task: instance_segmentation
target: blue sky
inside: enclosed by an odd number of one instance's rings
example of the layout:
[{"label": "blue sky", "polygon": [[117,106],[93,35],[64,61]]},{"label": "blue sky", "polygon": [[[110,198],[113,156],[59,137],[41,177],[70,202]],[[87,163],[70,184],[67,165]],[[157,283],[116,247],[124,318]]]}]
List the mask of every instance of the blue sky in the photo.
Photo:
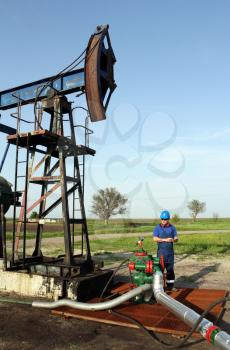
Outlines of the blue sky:
[{"label": "blue sky", "polygon": [[[230,5],[229,1],[206,0],[126,1],[54,1],[9,0],[0,3],[1,23],[0,21],[1,43],[0,90],[55,74],[72,61],[85,47],[89,37],[97,25],[109,23],[111,40],[117,60],[115,71],[115,78],[118,86],[112,97],[109,107],[107,121],[90,125],[95,134],[91,139],[91,146],[96,149],[98,155],[87,161],[86,206],[89,215],[92,194],[99,188],[110,186],[116,187],[129,198],[129,210],[126,216],[133,217],[156,217],[161,209],[167,209],[182,216],[188,216],[187,202],[194,198],[206,202],[206,211],[203,216],[211,216],[215,211],[221,216],[230,216],[230,195],[229,184],[230,162],[229,152],[230,140],[230,116],[229,95],[230,67],[230,28],[229,21]],[[12,173],[7,166],[2,175],[11,180]],[[1,135],[1,150],[4,146],[5,136]],[[2,113],[4,120],[8,120],[6,113]]]}]

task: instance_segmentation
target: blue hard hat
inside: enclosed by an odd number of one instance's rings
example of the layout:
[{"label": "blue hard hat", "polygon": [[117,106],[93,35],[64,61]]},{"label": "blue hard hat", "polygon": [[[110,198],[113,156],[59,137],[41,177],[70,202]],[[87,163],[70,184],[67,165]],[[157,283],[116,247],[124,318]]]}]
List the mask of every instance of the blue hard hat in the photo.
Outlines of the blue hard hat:
[{"label": "blue hard hat", "polygon": [[169,211],[165,210],[161,212],[160,217],[161,220],[169,220],[170,219],[170,215]]}]

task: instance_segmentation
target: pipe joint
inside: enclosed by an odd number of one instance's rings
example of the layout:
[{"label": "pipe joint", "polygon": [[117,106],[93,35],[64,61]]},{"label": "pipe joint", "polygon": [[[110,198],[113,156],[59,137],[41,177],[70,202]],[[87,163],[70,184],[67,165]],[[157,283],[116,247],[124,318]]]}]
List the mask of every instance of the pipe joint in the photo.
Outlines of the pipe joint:
[{"label": "pipe joint", "polygon": [[159,293],[164,293],[163,284],[163,276],[161,272],[160,271],[156,271],[154,275],[153,282],[152,286],[154,295],[157,301]]}]

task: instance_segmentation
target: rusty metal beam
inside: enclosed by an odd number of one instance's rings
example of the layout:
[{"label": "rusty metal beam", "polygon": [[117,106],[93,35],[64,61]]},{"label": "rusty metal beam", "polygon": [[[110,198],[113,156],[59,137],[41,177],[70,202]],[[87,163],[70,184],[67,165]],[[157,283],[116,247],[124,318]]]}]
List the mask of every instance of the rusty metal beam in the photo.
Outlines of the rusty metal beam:
[{"label": "rusty metal beam", "polygon": [[32,174],[30,175],[33,175],[41,166],[46,160],[49,156],[50,158],[50,153],[47,154],[43,157],[42,158],[36,165],[33,170]]},{"label": "rusty metal beam", "polygon": [[[42,213],[41,214],[41,218],[44,218],[62,202],[62,197],[61,197],[58,199],[49,207]],[[69,196],[71,194],[77,189],[78,185],[79,184],[75,184],[72,188],[67,191],[67,196]]]},{"label": "rusty metal beam", "polygon": [[39,204],[43,201],[49,196],[59,187],[60,187],[60,183],[55,184],[49,191],[48,191],[35,202],[27,209],[27,214],[32,210]]}]

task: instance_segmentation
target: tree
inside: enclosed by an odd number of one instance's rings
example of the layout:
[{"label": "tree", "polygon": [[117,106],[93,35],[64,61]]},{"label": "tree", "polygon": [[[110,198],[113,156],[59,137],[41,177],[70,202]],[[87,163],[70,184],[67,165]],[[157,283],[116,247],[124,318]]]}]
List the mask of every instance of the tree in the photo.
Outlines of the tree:
[{"label": "tree", "polygon": [[193,199],[195,200],[190,201],[187,206],[191,213],[191,215],[193,219],[194,223],[195,222],[198,214],[204,212],[205,210],[206,203],[205,202],[201,202],[198,200],[197,200]]},{"label": "tree", "polygon": [[33,211],[30,216],[30,219],[37,219],[39,216],[37,212],[35,211]]},{"label": "tree", "polygon": [[111,216],[125,213],[127,209],[126,208],[125,203],[126,205],[128,199],[120,193],[114,188],[106,188],[104,189],[100,189],[93,197],[92,212],[104,220],[105,223],[108,224],[108,221]]}]

